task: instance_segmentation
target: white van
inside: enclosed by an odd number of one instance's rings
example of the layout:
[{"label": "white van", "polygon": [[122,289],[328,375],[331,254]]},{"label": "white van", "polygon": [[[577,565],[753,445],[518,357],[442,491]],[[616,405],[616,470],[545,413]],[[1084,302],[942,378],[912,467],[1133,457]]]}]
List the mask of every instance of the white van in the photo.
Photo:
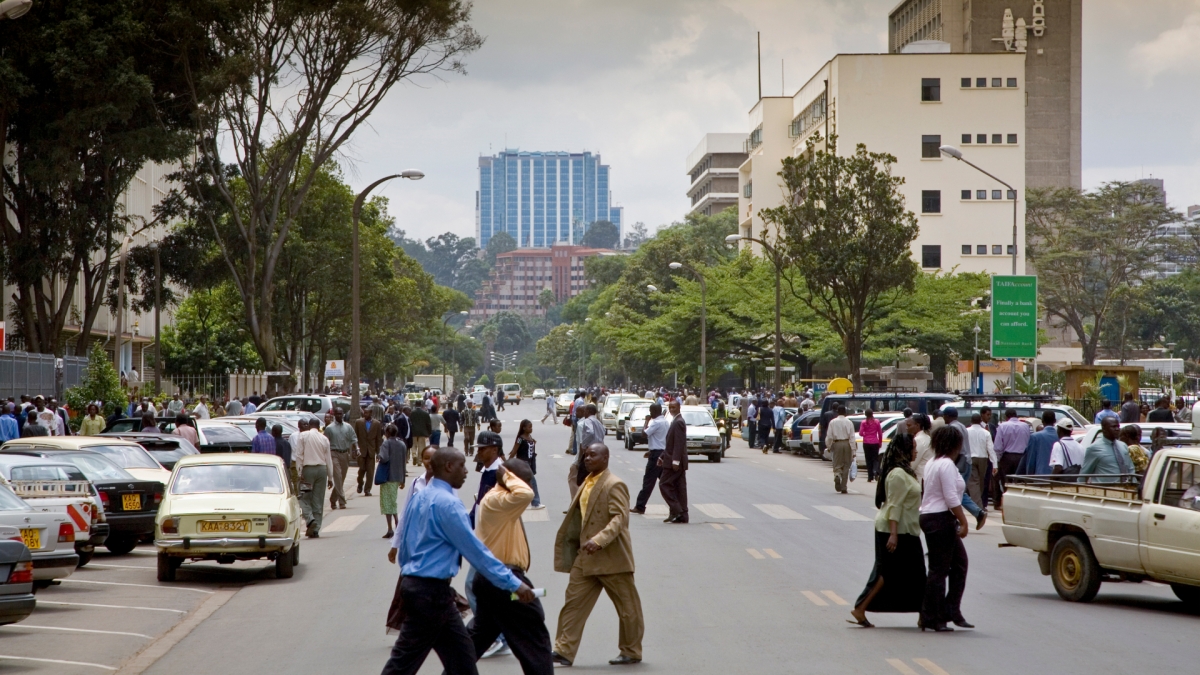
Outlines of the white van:
[{"label": "white van", "polygon": [[503,383],[498,386],[503,393],[505,403],[514,403],[520,405],[522,393],[520,385],[516,383]]}]

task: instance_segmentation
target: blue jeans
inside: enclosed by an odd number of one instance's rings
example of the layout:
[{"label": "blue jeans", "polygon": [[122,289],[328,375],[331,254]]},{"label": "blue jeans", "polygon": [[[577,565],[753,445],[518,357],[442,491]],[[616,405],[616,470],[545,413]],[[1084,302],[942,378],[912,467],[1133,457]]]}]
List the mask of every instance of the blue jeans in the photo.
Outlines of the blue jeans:
[{"label": "blue jeans", "polygon": [[538,488],[536,477],[537,476],[533,476],[532,482],[531,486],[534,492],[534,497],[530,505],[535,507],[541,504],[540,498],[540,494]]}]

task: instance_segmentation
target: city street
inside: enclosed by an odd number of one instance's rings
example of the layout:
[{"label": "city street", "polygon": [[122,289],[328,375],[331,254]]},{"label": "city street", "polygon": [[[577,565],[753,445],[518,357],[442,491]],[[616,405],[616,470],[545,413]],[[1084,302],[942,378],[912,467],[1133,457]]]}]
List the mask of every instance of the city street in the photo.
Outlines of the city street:
[{"label": "city street", "polygon": [[[689,471],[691,525],[664,525],[659,495],[650,500],[654,515],[634,516],[631,524],[646,625],[642,673],[889,673],[943,675],[1001,673],[1069,664],[1072,672],[1129,673],[1134,658],[1141,672],[1175,672],[1193,666],[1189,642],[1199,619],[1185,613],[1168,588],[1154,583],[1106,585],[1090,606],[1060,601],[1028,550],[996,547],[1003,540],[997,521],[967,537],[970,566],[963,614],[979,628],[941,635],[917,631],[915,615],[870,615],[876,629],[860,629],[844,622],[870,571],[873,485],[857,480],[848,496],[833,493],[828,462],[788,455],[764,455],[737,439],[722,464],[694,460]],[[4,628],[1,654],[81,663],[5,662],[6,672],[50,673],[143,672],[163,675],[197,672],[377,673],[394,642],[382,625],[398,571],[385,561],[384,523],[374,499],[355,497],[346,511],[329,513],[321,539],[303,541],[301,563],[292,580],[276,580],[266,563],[184,565],[173,585],[156,582],[149,546],[123,557],[101,555],[61,586],[38,593],[39,610],[27,622]],[[550,592],[544,601],[552,635],[567,576],[552,572],[552,542],[566,502],[566,427],[534,424],[539,453],[539,486],[548,509],[525,514],[534,560],[529,577]],[[616,617],[607,598],[600,599],[589,623],[574,670],[611,671],[606,661],[616,655]],[[641,483],[644,451],[613,450],[611,468],[632,487]],[[480,673],[515,674],[521,671],[513,656],[481,662]],[[506,442],[511,436],[526,405],[503,412]],[[477,483],[473,474],[460,493],[469,502]],[[432,654],[421,673],[442,672]],[[54,627],[106,632],[63,632]]]}]

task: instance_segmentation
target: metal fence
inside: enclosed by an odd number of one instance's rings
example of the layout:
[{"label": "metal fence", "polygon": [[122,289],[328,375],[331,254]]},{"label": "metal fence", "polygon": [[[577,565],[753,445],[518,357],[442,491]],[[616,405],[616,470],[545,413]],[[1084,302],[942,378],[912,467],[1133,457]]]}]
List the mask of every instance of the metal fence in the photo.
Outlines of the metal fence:
[{"label": "metal fence", "polygon": [[177,375],[162,379],[162,389],[165,394],[172,395],[177,393],[186,400],[195,400],[201,395],[207,395],[210,401],[223,401],[230,390],[230,376],[225,374],[192,374],[190,375]]},{"label": "metal fence", "polygon": [[[80,383],[88,362],[87,357],[63,357],[59,359],[52,355],[5,350],[0,352],[0,397],[10,397],[17,398],[23,395],[48,397],[53,396],[61,398],[64,390]],[[57,372],[60,360],[62,371]]]}]

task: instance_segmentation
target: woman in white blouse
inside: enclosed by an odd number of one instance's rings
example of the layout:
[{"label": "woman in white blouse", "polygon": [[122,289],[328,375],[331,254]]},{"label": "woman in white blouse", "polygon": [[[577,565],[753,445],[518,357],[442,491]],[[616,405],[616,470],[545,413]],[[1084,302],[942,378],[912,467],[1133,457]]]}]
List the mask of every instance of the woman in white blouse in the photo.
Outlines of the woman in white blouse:
[{"label": "woman in white blouse", "polygon": [[[929,628],[937,632],[954,631],[946,623],[951,622],[960,627],[973,628],[962,616],[960,606],[965,587],[968,561],[962,539],[966,537],[969,529],[962,505],[965,483],[956,465],[964,440],[960,431],[955,426],[944,426],[934,431],[930,441],[935,458],[924,466],[924,492],[920,507],[920,526],[925,536],[929,564],[924,601],[918,626],[923,630]],[[945,587],[949,578],[949,592]]]}]

